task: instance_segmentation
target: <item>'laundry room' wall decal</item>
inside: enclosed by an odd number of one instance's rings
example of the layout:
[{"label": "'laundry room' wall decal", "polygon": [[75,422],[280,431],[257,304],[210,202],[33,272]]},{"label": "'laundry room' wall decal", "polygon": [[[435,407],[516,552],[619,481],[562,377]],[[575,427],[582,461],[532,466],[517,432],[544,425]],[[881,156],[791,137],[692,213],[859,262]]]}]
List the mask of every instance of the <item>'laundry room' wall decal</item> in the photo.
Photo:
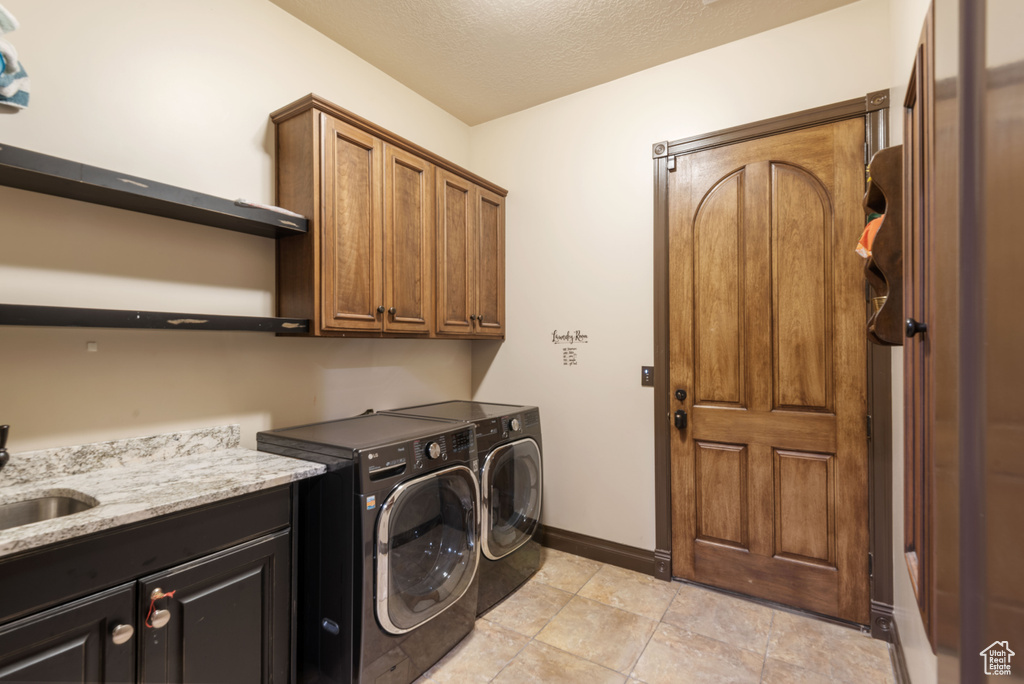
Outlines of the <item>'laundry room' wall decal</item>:
[{"label": "'laundry room' wall decal", "polygon": [[579,330],[566,330],[564,333],[556,329],[552,333],[552,343],[557,346],[562,346],[562,366],[574,366],[578,365],[579,359],[579,348],[577,345],[589,343],[588,335]]}]

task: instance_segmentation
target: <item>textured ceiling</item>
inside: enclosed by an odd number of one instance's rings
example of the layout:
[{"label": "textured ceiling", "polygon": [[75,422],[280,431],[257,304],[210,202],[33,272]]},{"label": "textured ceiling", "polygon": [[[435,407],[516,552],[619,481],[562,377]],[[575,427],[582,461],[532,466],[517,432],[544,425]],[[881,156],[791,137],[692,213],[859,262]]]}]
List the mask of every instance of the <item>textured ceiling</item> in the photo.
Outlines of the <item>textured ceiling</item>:
[{"label": "textured ceiling", "polygon": [[848,4],[855,0],[271,0],[279,6],[466,123],[474,125],[694,53]]}]

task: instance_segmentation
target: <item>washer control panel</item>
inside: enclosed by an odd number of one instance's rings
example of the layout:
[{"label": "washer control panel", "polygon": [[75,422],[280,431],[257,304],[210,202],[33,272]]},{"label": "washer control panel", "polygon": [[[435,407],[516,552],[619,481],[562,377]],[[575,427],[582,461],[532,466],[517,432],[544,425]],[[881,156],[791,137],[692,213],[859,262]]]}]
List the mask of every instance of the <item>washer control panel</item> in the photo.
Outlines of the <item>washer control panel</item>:
[{"label": "washer control panel", "polygon": [[530,429],[539,427],[539,413],[535,410],[529,411],[512,413],[499,417],[476,421],[477,431],[476,430],[477,446],[481,453],[487,452],[496,445],[511,439],[517,439],[537,432]]},{"label": "washer control panel", "polygon": [[361,451],[359,455],[364,482],[375,483],[397,476],[409,477],[457,462],[468,462],[476,457],[476,442],[471,428],[467,426],[458,430],[413,440]]}]

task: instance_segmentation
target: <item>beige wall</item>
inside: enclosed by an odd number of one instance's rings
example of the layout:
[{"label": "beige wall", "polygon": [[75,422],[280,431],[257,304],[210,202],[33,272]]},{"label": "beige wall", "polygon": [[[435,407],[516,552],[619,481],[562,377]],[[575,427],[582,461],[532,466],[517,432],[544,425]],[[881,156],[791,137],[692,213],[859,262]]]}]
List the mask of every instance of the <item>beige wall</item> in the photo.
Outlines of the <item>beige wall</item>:
[{"label": "beige wall", "polygon": [[[230,198],[273,202],[273,132],[268,113],[313,91],[463,165],[470,159],[468,127],[265,0],[181,0],[171,3],[125,0],[3,0],[23,26],[8,37],[18,49],[34,86],[30,108],[16,114],[0,114],[0,142]],[[10,448],[17,451],[234,422],[241,423],[243,442],[252,446],[257,430],[417,402],[470,396],[470,343],[442,341],[288,339],[253,333],[0,328],[0,422],[12,424]],[[0,187],[0,302],[272,316],[274,291],[274,243],[270,240]],[[87,341],[98,343],[98,353],[86,352]]]},{"label": "beige wall", "polygon": [[[911,680],[917,684],[936,682],[937,662],[927,637],[910,580],[904,556],[905,536],[903,516],[904,502],[904,453],[903,368],[902,347],[894,347],[892,368],[893,388],[893,545],[894,603],[895,615]],[[891,76],[890,145],[902,144],[903,139],[903,124],[902,109],[929,0],[893,0],[890,4],[890,31],[892,46]]]},{"label": "beige wall", "polygon": [[[545,523],[647,549],[654,547],[652,391],[639,385],[639,366],[652,363],[652,199],[650,145],[863,95],[873,89],[905,86],[926,2],[868,0],[659,67],[471,129],[271,4],[239,0],[155,3],[124,0],[3,0],[23,24],[12,36],[33,79],[32,107],[16,115],[0,114],[0,141],[226,197],[273,201],[273,135],[267,113],[309,92],[316,92],[508,187],[508,343],[288,339],[258,334],[17,328],[0,328],[0,422],[11,422],[13,452],[232,422],[243,424],[243,441],[252,445],[256,430],[408,403],[463,397],[538,404],[543,410],[546,461]],[[273,243],[267,240],[0,187],[0,298],[2,302],[269,315],[273,306]],[[918,682],[934,681],[935,668],[902,566],[902,526],[895,521],[897,615],[913,677]],[[900,355],[894,352],[894,505],[902,503]],[[562,348],[550,341],[554,330],[585,332],[576,366],[562,366]],[[898,143],[900,119],[894,116],[893,141]],[[87,341],[97,341],[99,352],[86,352]]]},{"label": "beige wall", "polygon": [[[472,167],[510,190],[507,215],[507,317],[510,333],[506,344],[474,346],[473,379],[475,398],[533,403],[542,407],[545,444],[545,524],[646,549],[654,549],[653,390],[640,386],[640,366],[653,363],[652,143],[694,135],[865,95],[890,84],[887,0],[864,1],[661,66],[479,126],[472,130]],[[588,335],[588,343],[578,345],[578,366],[563,366],[561,346],[552,344],[552,331],[578,330]],[[864,49],[872,34],[880,36],[873,50]]]}]

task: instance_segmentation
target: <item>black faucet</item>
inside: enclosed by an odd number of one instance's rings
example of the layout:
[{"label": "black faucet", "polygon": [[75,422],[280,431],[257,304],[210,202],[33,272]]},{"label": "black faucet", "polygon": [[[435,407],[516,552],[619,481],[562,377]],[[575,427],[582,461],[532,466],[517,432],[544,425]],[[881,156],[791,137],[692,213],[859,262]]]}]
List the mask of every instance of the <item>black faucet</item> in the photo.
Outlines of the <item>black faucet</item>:
[{"label": "black faucet", "polygon": [[2,425],[0,428],[0,470],[2,470],[9,460],[9,454],[6,448],[6,444],[9,430],[9,425]]}]

